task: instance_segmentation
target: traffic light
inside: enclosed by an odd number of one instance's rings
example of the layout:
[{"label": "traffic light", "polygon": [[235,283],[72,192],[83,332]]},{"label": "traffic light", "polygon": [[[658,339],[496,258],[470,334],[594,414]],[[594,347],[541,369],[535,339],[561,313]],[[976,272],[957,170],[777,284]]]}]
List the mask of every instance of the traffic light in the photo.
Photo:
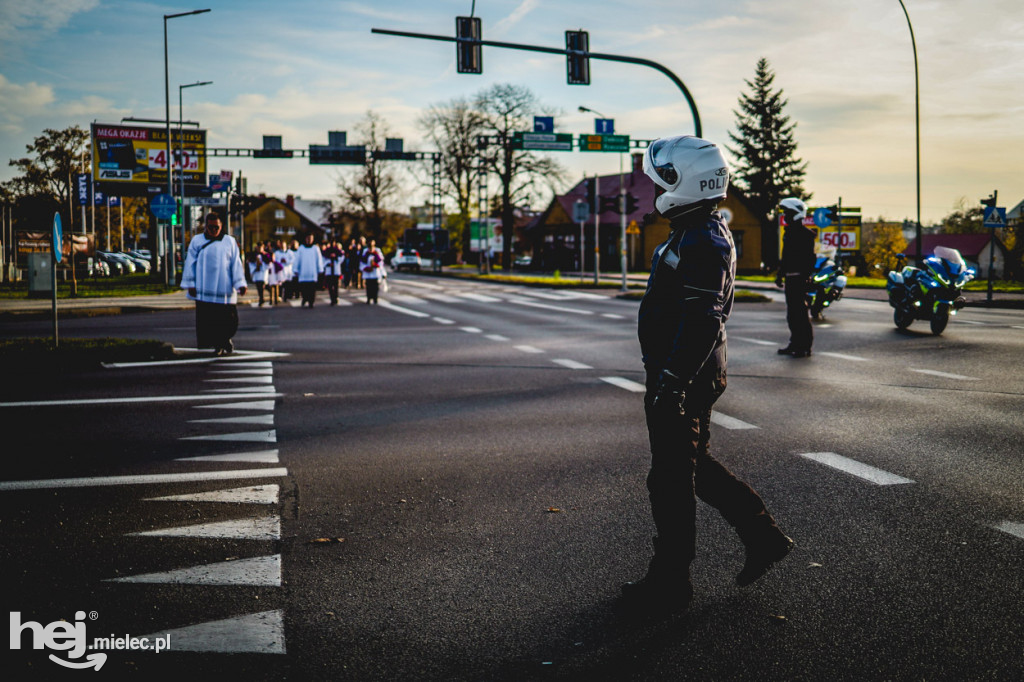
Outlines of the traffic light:
[{"label": "traffic light", "polygon": [[826,208],[825,213],[826,218],[833,223],[838,225],[840,221],[838,206],[834,205]]},{"label": "traffic light", "polygon": [[456,17],[457,59],[457,73],[482,74],[482,48],[480,41],[482,37],[481,20],[477,17]]},{"label": "traffic light", "polygon": [[599,199],[596,190],[596,178],[587,178],[585,186],[585,196],[584,201],[587,203],[591,216],[597,213]]},{"label": "traffic light", "polygon": [[567,80],[569,84],[590,85],[589,60],[589,37],[586,31],[580,30],[578,31],[565,31],[567,58]]},{"label": "traffic light", "polygon": [[995,208],[997,201],[996,194],[994,193],[985,199],[981,199],[980,202],[983,205],[990,208]]}]

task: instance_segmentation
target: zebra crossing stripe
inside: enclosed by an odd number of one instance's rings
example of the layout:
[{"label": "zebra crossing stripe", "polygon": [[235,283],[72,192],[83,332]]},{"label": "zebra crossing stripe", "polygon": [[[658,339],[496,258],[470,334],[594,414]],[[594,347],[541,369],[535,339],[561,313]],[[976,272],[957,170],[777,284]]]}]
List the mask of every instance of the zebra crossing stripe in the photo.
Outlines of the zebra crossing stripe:
[{"label": "zebra crossing stripe", "polygon": [[265,414],[225,418],[219,418],[191,420],[187,423],[200,424],[213,424],[217,423],[230,424],[243,424],[274,425],[274,415],[272,414]]},{"label": "zebra crossing stripe", "polygon": [[140,537],[175,537],[208,538],[247,540],[280,540],[280,518],[275,516],[266,517],[246,518],[181,526],[131,533],[126,535]]},{"label": "zebra crossing stripe", "polygon": [[197,462],[201,461],[210,462],[243,462],[262,463],[266,464],[273,463],[279,463],[279,450],[272,450],[216,455],[199,456],[187,458],[178,458],[174,461],[193,462]]},{"label": "zebra crossing stripe", "polygon": [[914,483],[914,480],[907,479],[831,452],[823,452],[819,453],[802,453],[800,456],[855,476],[879,485],[893,485]]},{"label": "zebra crossing stripe", "polygon": [[277,587],[281,586],[281,554],[264,556],[206,564],[162,572],[149,573],[103,580],[105,582],[175,584],[268,586]]},{"label": "zebra crossing stripe", "polygon": [[285,654],[284,614],[283,610],[273,610],[187,626],[146,635],[151,641],[158,637],[170,636],[170,650],[217,653],[250,653]]},{"label": "zebra crossing stripe", "polygon": [[270,374],[262,376],[253,376],[207,379],[204,380],[205,383],[239,383],[262,384],[273,384],[273,378]]},{"label": "zebra crossing stripe", "polygon": [[276,435],[276,430],[272,430],[213,435],[209,435],[186,437],[179,438],[179,440],[194,441],[226,441],[249,442],[262,442],[273,443],[277,442]]},{"label": "zebra crossing stripe", "polygon": [[221,409],[244,410],[250,410],[273,411],[275,408],[275,401],[271,400],[263,400],[259,401],[253,401],[213,404],[195,405],[193,409]]},{"label": "zebra crossing stripe", "polygon": [[276,484],[268,484],[266,485],[250,486],[197,493],[150,498],[145,498],[145,501],[172,502],[201,502],[247,504],[278,504],[280,487]]},{"label": "zebra crossing stripe", "polygon": [[223,471],[190,472],[182,473],[92,477],[12,481],[0,482],[0,492],[4,491],[117,486],[122,485],[146,485],[157,484],[257,478],[278,478],[288,476],[287,467]]}]

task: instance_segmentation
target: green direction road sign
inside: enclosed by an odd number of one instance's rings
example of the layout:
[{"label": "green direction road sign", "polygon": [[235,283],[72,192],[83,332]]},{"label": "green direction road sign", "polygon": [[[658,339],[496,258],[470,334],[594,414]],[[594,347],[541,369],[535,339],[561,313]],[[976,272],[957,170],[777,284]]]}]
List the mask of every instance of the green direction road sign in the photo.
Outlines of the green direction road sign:
[{"label": "green direction road sign", "polygon": [[564,133],[548,133],[514,132],[512,145],[513,149],[532,150],[561,151],[572,151],[572,134]]},{"label": "green direction road sign", "polygon": [[617,152],[630,152],[630,137],[626,135],[592,134],[581,134],[579,137],[579,151]]}]

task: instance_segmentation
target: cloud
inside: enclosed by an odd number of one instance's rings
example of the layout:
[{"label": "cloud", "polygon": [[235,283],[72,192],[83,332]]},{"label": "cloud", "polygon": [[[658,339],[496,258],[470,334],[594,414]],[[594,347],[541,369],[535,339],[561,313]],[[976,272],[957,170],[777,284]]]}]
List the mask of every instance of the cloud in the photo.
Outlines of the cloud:
[{"label": "cloud", "polygon": [[23,132],[22,122],[26,119],[33,119],[47,112],[48,107],[56,100],[55,95],[51,86],[43,85],[33,82],[23,85],[11,82],[0,73],[0,123],[6,131]]},{"label": "cloud", "polygon": [[507,31],[515,26],[539,5],[539,0],[523,0],[510,14],[497,22],[494,28],[494,33],[498,35],[502,35]]},{"label": "cloud", "polygon": [[0,56],[6,57],[10,52],[40,39],[59,30],[69,23],[75,14],[92,10],[98,6],[100,0],[50,0],[31,2],[8,0],[0,3]]}]

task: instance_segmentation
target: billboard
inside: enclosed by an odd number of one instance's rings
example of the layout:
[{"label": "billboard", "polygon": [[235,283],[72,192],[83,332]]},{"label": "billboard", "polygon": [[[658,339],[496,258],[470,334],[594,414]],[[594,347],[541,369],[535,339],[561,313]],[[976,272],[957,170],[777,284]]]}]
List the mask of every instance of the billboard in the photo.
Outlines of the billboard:
[{"label": "billboard", "polygon": [[171,155],[168,159],[166,128],[159,128],[92,123],[93,175],[101,192],[117,196],[143,196],[167,190],[169,165],[176,187],[181,181],[182,173],[186,187],[206,186],[206,131],[193,129],[181,130],[171,128]]}]

